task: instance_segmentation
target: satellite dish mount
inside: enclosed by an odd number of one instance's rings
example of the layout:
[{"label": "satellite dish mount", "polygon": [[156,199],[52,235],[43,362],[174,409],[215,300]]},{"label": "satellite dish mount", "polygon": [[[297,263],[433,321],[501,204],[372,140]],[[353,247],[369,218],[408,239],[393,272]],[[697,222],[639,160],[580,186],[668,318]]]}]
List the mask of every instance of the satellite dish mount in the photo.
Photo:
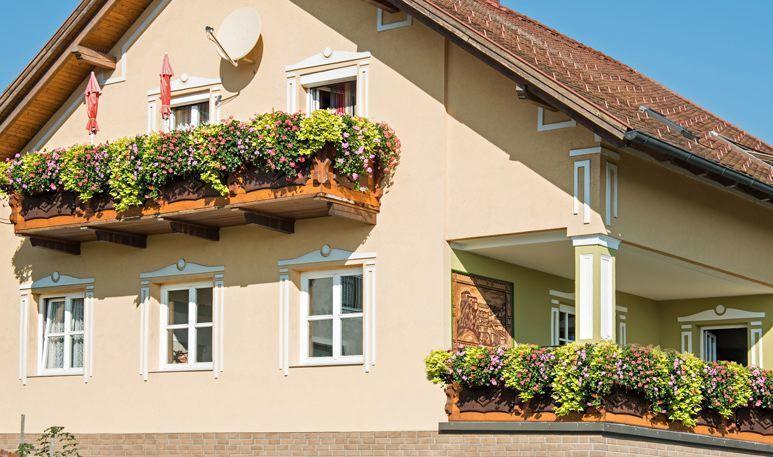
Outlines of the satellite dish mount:
[{"label": "satellite dish mount", "polygon": [[255,48],[260,37],[261,31],[261,18],[256,10],[248,7],[235,10],[224,19],[217,31],[211,26],[205,26],[205,32],[209,40],[213,42],[218,53],[222,58],[236,67],[241,60],[251,63],[255,62],[245,57]]}]

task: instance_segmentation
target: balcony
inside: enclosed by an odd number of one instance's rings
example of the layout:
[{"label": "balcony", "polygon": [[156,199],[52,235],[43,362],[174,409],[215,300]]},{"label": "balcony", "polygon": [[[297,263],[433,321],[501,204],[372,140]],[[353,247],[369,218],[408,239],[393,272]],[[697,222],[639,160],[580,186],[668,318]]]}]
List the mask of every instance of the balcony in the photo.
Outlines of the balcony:
[{"label": "balcony", "polygon": [[435,351],[426,360],[428,380],[445,386],[447,423],[441,425],[441,429],[450,432],[468,432],[476,430],[521,431],[551,430],[576,432],[589,429],[588,424],[618,424],[651,430],[637,433],[642,436],[698,442],[687,434],[747,442],[770,449],[773,444],[773,372],[723,362],[706,363],[690,355],[644,347],[620,347],[607,343],[582,345],[576,344],[556,348],[520,345],[510,348],[467,347],[453,352]]},{"label": "balcony", "polygon": [[[186,131],[151,135],[121,140],[112,145],[82,146],[21,156],[6,164],[4,190],[10,197],[12,222],[17,235],[29,237],[32,245],[78,255],[81,242],[103,241],[144,248],[149,235],[179,233],[217,241],[220,228],[242,225],[251,225],[288,234],[294,233],[294,220],[331,216],[375,225],[383,189],[397,161],[399,142],[388,127],[350,116],[321,112],[310,117],[280,113],[265,114],[245,123],[233,121]],[[161,172],[169,176],[164,179],[157,178]]]}]

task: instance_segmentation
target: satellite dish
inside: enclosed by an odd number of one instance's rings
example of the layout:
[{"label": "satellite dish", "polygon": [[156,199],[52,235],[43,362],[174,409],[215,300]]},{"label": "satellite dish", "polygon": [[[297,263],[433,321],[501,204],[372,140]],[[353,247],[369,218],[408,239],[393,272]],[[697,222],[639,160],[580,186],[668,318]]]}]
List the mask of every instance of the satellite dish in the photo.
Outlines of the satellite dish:
[{"label": "satellite dish", "polygon": [[232,65],[237,66],[239,60],[250,60],[244,58],[253,50],[259,39],[262,25],[260,15],[254,8],[244,7],[233,11],[224,19],[217,31],[211,26],[206,26],[205,31],[209,39],[215,44],[217,51],[223,59],[229,61]]}]

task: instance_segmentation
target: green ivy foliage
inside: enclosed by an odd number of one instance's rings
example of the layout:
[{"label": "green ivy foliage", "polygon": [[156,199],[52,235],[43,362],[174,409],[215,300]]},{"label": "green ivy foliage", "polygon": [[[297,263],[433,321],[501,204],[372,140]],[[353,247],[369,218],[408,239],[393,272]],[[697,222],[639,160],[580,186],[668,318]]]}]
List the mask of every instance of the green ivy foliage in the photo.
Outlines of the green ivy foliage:
[{"label": "green ivy foliage", "polygon": [[609,342],[590,344],[575,343],[558,347],[541,347],[519,343],[510,348],[464,347],[454,351],[433,351],[425,360],[428,380],[438,384],[457,384],[467,388],[493,387],[513,390],[524,403],[536,397],[550,398],[555,402],[557,416],[584,412],[589,408],[599,408],[614,391],[623,391],[640,396],[649,402],[651,411],[688,426],[695,426],[698,414],[703,410],[714,411],[726,418],[731,417],[738,408],[773,409],[773,372],[755,368],[747,368],[732,362],[719,362],[707,363],[690,354],[636,345],[621,347]]},{"label": "green ivy foliage", "polygon": [[382,186],[387,186],[399,161],[400,144],[391,127],[358,117],[321,110],[306,117],[299,113],[274,112],[257,115],[247,123],[231,119],[225,122],[169,132],[148,134],[97,145],[78,145],[65,149],[47,150],[16,156],[0,165],[0,191],[6,194],[31,195],[68,191],[75,193],[82,202],[99,196],[112,198],[118,211],[125,211],[144,204],[148,199],[158,199],[166,185],[185,179],[197,179],[207,184],[224,196],[228,195],[228,176],[245,169],[256,169],[276,179],[289,182],[309,176],[313,156],[327,146],[333,151],[332,164],[335,173],[351,180],[362,190],[367,190],[358,183],[361,177],[380,177]]}]

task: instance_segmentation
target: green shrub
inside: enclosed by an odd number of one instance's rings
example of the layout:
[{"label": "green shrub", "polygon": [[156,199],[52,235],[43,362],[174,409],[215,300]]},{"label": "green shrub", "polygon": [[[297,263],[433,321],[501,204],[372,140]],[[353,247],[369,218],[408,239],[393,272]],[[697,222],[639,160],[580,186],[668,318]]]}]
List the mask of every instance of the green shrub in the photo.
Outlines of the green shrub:
[{"label": "green shrub", "polygon": [[447,384],[451,378],[449,363],[451,356],[451,352],[440,350],[433,350],[425,359],[425,363],[427,379],[433,383],[438,384]]}]

